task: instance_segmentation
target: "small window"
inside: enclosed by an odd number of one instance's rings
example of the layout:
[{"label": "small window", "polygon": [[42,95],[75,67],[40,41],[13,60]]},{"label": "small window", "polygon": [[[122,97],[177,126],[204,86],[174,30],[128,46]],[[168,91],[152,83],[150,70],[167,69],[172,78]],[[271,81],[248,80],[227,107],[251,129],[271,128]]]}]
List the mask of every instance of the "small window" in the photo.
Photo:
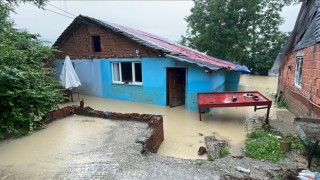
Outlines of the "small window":
[{"label": "small window", "polygon": [[303,57],[297,57],[296,61],[295,76],[294,81],[296,86],[300,88],[301,88],[302,76],[302,71]]},{"label": "small window", "polygon": [[100,36],[92,36],[93,47],[93,51],[96,52],[101,52],[101,47]]},{"label": "small window", "polygon": [[116,63],[112,63],[112,75],[113,83],[128,84],[142,85],[142,71],[141,62],[114,62]]}]

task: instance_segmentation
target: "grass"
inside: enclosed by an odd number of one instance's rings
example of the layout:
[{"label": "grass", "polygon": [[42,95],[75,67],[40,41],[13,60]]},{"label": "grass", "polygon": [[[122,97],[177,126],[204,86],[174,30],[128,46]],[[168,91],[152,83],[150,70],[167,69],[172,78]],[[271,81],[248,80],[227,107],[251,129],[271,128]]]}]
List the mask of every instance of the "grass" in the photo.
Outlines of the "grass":
[{"label": "grass", "polygon": [[221,158],[226,157],[229,153],[229,149],[227,145],[223,145],[225,146],[221,147],[219,153]]},{"label": "grass", "polygon": [[287,108],[287,102],[285,101],[287,101],[285,97],[282,95],[279,97],[279,100],[277,104],[277,107],[280,108]]},{"label": "grass", "polygon": [[213,156],[209,155],[208,156],[208,161],[214,161],[215,159]]},{"label": "grass", "polygon": [[197,160],[196,164],[199,166],[200,166],[205,162],[202,160]]},{"label": "grass", "polygon": [[[268,160],[274,162],[278,162],[281,158],[285,156],[285,152],[284,152],[279,148],[278,143],[277,134],[273,132],[270,132],[262,128],[258,128],[249,133],[247,138],[245,144],[246,155],[253,158],[260,159]],[[292,141],[292,149],[296,149],[300,150],[304,148],[300,140],[296,137],[291,136],[287,136],[280,134],[280,136],[288,140]]]}]

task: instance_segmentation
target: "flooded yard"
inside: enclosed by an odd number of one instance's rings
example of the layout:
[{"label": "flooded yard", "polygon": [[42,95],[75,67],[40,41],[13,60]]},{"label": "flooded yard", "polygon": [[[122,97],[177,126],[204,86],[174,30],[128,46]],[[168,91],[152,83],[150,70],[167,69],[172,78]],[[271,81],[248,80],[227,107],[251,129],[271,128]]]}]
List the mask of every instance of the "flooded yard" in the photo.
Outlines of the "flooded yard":
[{"label": "flooded yard", "polygon": [[[158,114],[164,116],[164,124],[165,138],[158,152],[160,155],[176,157],[188,159],[206,159],[206,156],[199,156],[197,152],[200,146],[204,146],[204,136],[210,136],[214,135],[217,139],[228,140],[230,147],[230,153],[234,155],[238,155],[241,153],[244,141],[246,137],[245,124],[245,118],[248,113],[254,113],[260,116],[264,116],[266,109],[260,110],[254,112],[253,107],[225,108],[218,108],[211,110],[211,112],[202,115],[202,121],[199,121],[199,115],[197,112],[185,110],[183,106],[172,108],[164,106],[153,105],[107,99],[86,96],[82,96],[86,105],[98,110],[119,112],[124,113],[133,113],[131,112],[141,113]],[[253,91],[258,91],[272,99],[271,94],[276,92],[277,84],[277,77],[272,77],[260,76],[242,75],[240,81],[239,90],[244,91],[248,90]],[[275,107],[271,107],[270,118],[275,118]],[[63,104],[65,105],[78,104],[79,102]]]},{"label": "flooded yard", "polygon": [[[56,121],[50,124],[46,129],[36,132],[31,135],[20,138],[6,140],[0,143],[0,179],[34,179],[35,173],[39,179],[52,176],[61,167],[73,161],[73,154],[82,153],[98,147],[102,146],[105,139],[109,134],[111,128],[117,125],[117,122],[111,121],[107,121],[96,118],[91,118],[80,116],[72,116],[64,119]],[[5,176],[1,174],[5,172]]]},{"label": "flooded yard", "polygon": [[[48,177],[48,174],[58,171],[61,166],[76,160],[73,155],[86,152],[104,145],[104,141],[108,136],[110,131],[120,123],[115,121],[79,116],[72,116],[67,118],[53,122],[45,129],[34,133],[34,134],[20,138],[7,140],[0,143],[0,177],[7,177],[14,176],[15,172],[24,173],[24,177],[28,178],[35,174],[40,177]],[[214,109],[210,112],[202,115],[202,121],[199,121],[199,116],[197,112],[190,111],[186,111],[183,106],[172,108],[161,106],[128,102],[80,95],[85,100],[85,106],[90,106],[95,109],[99,110],[126,113],[141,113],[158,114],[164,116],[164,125],[165,139],[158,152],[159,155],[177,157],[187,159],[206,159],[206,155],[202,157],[197,155],[198,148],[204,145],[204,136],[210,136],[214,135],[217,139],[227,140],[231,148],[231,154],[237,155],[240,154],[246,135],[244,123],[247,113],[253,113],[253,107],[229,108],[220,108]],[[276,92],[277,78],[271,77],[242,75],[239,90],[257,90],[270,97],[271,93]],[[256,112],[260,115],[264,115],[267,110],[260,110]],[[75,104],[80,104],[77,100],[73,103],[68,103],[61,105],[64,106]],[[271,108],[271,118],[274,118],[274,107]],[[1,174],[5,171],[5,176]]]}]

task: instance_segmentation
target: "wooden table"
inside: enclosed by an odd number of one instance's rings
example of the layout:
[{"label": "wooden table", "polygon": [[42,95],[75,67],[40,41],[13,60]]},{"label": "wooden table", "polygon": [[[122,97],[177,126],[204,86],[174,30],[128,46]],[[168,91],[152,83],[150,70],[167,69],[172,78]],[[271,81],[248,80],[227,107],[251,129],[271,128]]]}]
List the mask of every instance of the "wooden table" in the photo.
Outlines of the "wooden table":
[{"label": "wooden table", "polygon": [[70,90],[71,89],[60,89],[60,93],[65,97],[66,97],[67,101],[70,101],[70,99],[72,103],[73,101],[73,94],[77,94],[78,96],[78,100],[80,100],[79,97],[79,92]]},{"label": "wooden table", "polygon": [[[273,102],[257,91],[242,91],[240,92],[217,92],[199,93],[197,94],[198,102],[198,108],[200,120],[201,122],[201,109],[204,108],[230,107],[254,106],[254,111],[261,109],[266,109],[267,107],[267,113],[265,121],[266,125],[269,125],[269,116],[270,110],[272,103]],[[243,95],[247,95],[252,93],[253,97]],[[232,100],[235,99],[232,97],[236,97],[236,100]]]}]

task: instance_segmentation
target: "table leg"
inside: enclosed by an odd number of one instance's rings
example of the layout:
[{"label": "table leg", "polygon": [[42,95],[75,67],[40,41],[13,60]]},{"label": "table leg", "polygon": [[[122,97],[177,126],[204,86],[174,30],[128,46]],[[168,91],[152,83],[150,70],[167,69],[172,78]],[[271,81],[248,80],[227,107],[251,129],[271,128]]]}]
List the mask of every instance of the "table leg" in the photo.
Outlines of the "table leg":
[{"label": "table leg", "polygon": [[307,167],[310,168],[312,159],[316,149],[319,143],[319,141],[318,139],[311,149],[309,153],[307,158],[308,162]]},{"label": "table leg", "polygon": [[269,126],[269,116],[271,105],[268,105],[266,118],[265,121],[266,125]]},{"label": "table leg", "polygon": [[71,97],[71,102],[73,102],[73,96],[72,91],[70,95]]},{"label": "table leg", "polygon": [[199,107],[198,109],[200,121],[202,121],[201,116],[201,109]]}]

